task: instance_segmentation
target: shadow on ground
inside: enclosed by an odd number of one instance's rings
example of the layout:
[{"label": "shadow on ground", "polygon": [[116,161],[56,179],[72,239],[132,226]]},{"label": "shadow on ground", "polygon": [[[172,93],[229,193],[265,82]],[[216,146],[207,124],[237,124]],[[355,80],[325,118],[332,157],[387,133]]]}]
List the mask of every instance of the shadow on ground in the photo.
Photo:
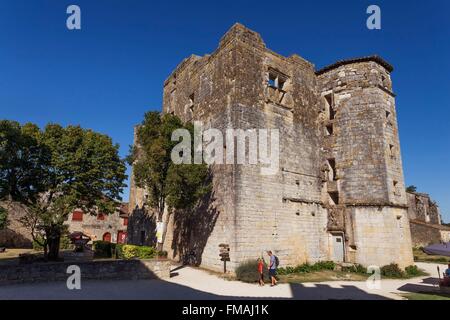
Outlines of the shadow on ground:
[{"label": "shadow on ground", "polygon": [[[304,300],[387,300],[387,298],[376,294],[371,294],[351,285],[334,288],[324,284],[317,284],[313,287],[306,287],[301,284],[290,284],[291,298],[267,297],[247,297],[239,296],[239,292],[232,296],[228,295],[220,295],[202,291],[187,286],[161,280],[83,280],[81,290],[68,290],[64,281],[47,283],[0,286],[0,300],[90,300],[94,299],[99,300],[209,300]],[[177,275],[175,268],[172,277]],[[259,289],[255,283],[255,292]]]}]

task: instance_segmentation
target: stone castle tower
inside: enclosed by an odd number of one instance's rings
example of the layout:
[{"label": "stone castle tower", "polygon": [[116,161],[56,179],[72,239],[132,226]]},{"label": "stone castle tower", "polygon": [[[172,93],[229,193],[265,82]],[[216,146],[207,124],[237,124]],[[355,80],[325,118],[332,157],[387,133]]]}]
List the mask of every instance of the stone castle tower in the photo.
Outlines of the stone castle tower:
[{"label": "stone castle tower", "polygon": [[[202,121],[205,128],[278,129],[280,138],[280,160],[278,173],[274,175],[261,175],[259,165],[212,165],[213,179],[213,192],[200,210],[188,215],[170,215],[164,248],[173,259],[189,252],[195,252],[198,263],[207,268],[221,270],[223,265],[219,256],[219,244],[229,244],[231,270],[246,259],[255,259],[267,250],[273,250],[283,265],[294,265],[308,261],[331,260],[381,266],[394,262],[403,267],[413,264],[410,234],[395,107],[395,99],[390,78],[393,67],[377,56],[341,61],[321,70],[315,70],[314,65],[297,55],[285,57],[268,49],[259,34],[236,23],[222,38],[216,52],[202,57],[193,55],[183,61],[164,82],[163,112],[175,114],[185,121]],[[153,231],[154,218],[143,206],[145,191],[137,189],[132,182],[129,207],[136,210],[130,217],[129,240],[135,243],[148,242]]]}]

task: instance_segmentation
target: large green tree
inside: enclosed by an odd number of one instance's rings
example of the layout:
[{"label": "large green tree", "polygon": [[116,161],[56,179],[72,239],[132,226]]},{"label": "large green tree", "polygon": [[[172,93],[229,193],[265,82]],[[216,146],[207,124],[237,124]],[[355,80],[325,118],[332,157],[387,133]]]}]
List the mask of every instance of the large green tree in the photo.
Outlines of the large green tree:
[{"label": "large green tree", "polygon": [[22,125],[12,121],[0,121],[0,197],[26,205],[27,213],[22,219],[22,223],[30,229],[34,239],[41,242],[49,259],[54,260],[58,258],[60,237],[65,229],[64,223],[71,212],[77,207],[87,213],[94,214],[100,213],[109,214],[116,210],[125,179],[125,161],[118,156],[118,148],[108,136],[76,126],[63,127],[56,124],[48,124],[43,131],[33,124]]},{"label": "large green tree", "polygon": [[[204,195],[209,192],[211,188],[208,182],[208,168],[206,164],[175,164],[171,158],[172,151],[179,141],[172,141],[172,133],[177,129],[187,129],[193,138],[194,130],[192,124],[185,124],[176,116],[169,114],[161,114],[157,112],[149,112],[144,115],[144,120],[137,130],[137,142],[132,148],[128,160],[133,166],[134,179],[137,186],[146,190],[148,195],[146,204],[157,211],[158,220],[163,222],[165,209],[170,214],[176,210],[182,210],[193,209]],[[193,150],[193,144],[190,149]],[[164,231],[163,242],[165,237]]]}]

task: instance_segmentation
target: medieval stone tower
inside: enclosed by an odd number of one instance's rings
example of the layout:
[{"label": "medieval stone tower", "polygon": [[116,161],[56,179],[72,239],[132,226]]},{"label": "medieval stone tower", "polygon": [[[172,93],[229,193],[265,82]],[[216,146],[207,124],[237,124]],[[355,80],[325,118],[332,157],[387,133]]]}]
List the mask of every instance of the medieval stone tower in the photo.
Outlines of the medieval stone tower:
[{"label": "medieval stone tower", "polygon": [[[390,76],[393,67],[377,56],[341,61],[321,70],[315,70],[314,65],[297,55],[284,57],[268,49],[259,34],[237,23],[221,39],[218,49],[210,55],[189,57],[178,66],[164,83],[163,112],[176,114],[185,121],[202,121],[205,128],[278,129],[280,140],[279,171],[274,175],[261,175],[260,165],[212,165],[213,192],[202,207],[192,215],[169,215],[167,236],[164,245],[171,259],[193,251],[201,265],[208,268],[220,270],[219,244],[229,244],[231,269],[246,259],[255,259],[268,249],[274,251],[283,265],[294,265],[308,261],[331,260],[381,266],[394,262],[404,267],[412,264],[411,238],[407,214],[407,203],[404,185],[394,97]],[[129,240],[135,243],[148,242],[153,231],[151,213],[142,206],[146,191],[137,189],[132,182],[130,201],[131,214],[129,226]]]}]

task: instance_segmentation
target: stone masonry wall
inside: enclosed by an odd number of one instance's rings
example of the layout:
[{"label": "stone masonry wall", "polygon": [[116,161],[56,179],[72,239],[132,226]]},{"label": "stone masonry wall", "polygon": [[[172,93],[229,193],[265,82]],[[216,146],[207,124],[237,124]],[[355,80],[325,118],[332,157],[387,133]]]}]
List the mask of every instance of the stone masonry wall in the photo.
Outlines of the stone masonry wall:
[{"label": "stone masonry wall", "polygon": [[[324,148],[324,160],[333,159],[335,166],[335,181],[327,181],[327,188],[338,193],[338,207],[345,208],[344,228],[346,240],[346,255],[347,261],[364,264],[375,264],[380,266],[394,262],[404,267],[412,264],[411,239],[406,212],[407,207],[403,176],[394,97],[389,73],[386,67],[372,61],[360,61],[339,66],[319,75],[319,79],[325,106],[322,115],[322,126],[332,126],[332,133],[325,131],[323,142]],[[333,117],[329,116],[332,109]]]},{"label": "stone masonry wall", "polygon": [[67,268],[71,265],[76,265],[80,267],[81,275],[81,280],[100,280],[109,279],[116,280],[161,279],[166,279],[170,277],[170,271],[171,263],[167,260],[106,260],[102,261],[82,262],[37,263],[22,265],[8,265],[0,266],[0,285],[6,285],[22,283],[41,282],[66,281],[71,274],[67,274]]}]

